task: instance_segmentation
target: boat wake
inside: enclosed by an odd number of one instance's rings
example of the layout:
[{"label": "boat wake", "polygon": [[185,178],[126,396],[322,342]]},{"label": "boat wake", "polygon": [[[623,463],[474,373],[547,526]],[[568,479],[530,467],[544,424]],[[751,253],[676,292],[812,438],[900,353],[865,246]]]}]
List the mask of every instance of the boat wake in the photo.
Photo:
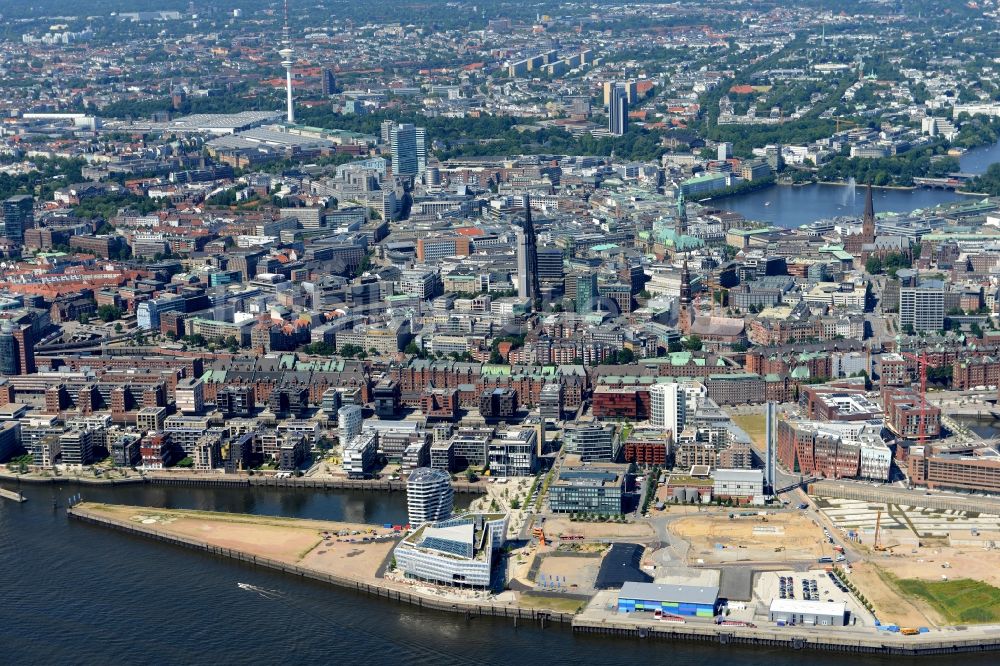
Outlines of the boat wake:
[{"label": "boat wake", "polygon": [[280,599],[284,597],[284,593],[278,590],[271,590],[252,585],[252,584],[239,582],[237,586],[241,589],[254,592],[263,598],[268,599]]}]

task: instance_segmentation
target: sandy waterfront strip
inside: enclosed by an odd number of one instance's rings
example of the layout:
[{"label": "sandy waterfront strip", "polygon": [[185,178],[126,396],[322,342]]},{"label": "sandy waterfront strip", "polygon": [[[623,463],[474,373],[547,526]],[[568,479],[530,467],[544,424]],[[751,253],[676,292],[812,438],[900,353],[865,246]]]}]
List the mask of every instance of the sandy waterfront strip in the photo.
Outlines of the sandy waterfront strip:
[{"label": "sandy waterfront strip", "polygon": [[375,582],[378,570],[397,542],[392,530],[371,525],[265,516],[89,503],[77,507],[94,515],[153,529],[158,532],[201,542],[208,545],[242,551],[247,554],[311,568],[326,573],[358,580]]}]

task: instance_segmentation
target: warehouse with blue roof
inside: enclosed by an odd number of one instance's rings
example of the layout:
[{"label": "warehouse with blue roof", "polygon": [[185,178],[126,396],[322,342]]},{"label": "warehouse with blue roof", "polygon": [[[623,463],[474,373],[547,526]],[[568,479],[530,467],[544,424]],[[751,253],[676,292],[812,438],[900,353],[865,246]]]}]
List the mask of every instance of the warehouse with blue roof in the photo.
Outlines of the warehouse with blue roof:
[{"label": "warehouse with blue roof", "polygon": [[720,589],[716,586],[667,585],[651,583],[625,582],[618,596],[618,613],[627,613],[639,611],[653,612],[659,610],[668,614],[693,617],[710,618],[715,617],[719,602],[718,595]]}]

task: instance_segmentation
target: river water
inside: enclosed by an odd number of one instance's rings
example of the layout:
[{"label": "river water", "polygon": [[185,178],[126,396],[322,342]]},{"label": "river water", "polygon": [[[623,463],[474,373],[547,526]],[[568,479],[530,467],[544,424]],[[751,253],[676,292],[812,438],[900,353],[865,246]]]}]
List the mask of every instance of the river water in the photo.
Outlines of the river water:
[{"label": "river water", "polygon": [[[864,186],[851,186],[812,184],[801,186],[776,186],[745,194],[719,199],[711,204],[742,214],[748,219],[786,228],[792,228],[821,219],[837,216],[859,216],[863,213],[865,194]],[[873,202],[876,212],[896,212],[903,213],[968,198],[950,191],[925,189],[908,190],[876,189],[873,193]],[[961,172],[982,174],[993,162],[1000,162],[1000,143],[969,150],[960,158]]]},{"label": "river water", "polygon": [[[466,618],[385,601],[67,519],[64,509],[53,510],[53,499],[62,506],[78,487],[24,486],[29,501],[20,505],[0,500],[0,625],[3,629],[3,663],[14,664],[206,664],[334,663],[339,664],[513,664],[600,665],[671,664],[690,666],[723,662],[735,666],[797,666],[805,660],[809,665],[914,666],[930,664],[927,659],[886,659],[826,654],[798,654],[782,650],[656,642],[573,635],[567,627],[514,627],[511,621]],[[189,508],[385,523],[405,520],[405,495],[263,489],[202,489],[135,486],[123,488],[83,488],[86,499],[160,507]],[[997,662],[988,656],[966,655],[951,658],[933,657],[934,665],[986,666]],[[237,587],[238,581],[283,592],[282,598],[268,599]]]}]

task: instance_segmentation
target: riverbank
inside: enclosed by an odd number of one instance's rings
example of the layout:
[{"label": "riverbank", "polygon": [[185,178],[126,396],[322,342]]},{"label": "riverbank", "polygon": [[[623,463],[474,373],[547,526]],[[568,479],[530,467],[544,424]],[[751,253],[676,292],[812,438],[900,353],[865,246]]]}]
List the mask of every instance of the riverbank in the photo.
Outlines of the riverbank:
[{"label": "riverbank", "polygon": [[[921,189],[917,186],[881,185],[872,185],[872,190],[884,190],[911,191]],[[821,181],[815,181],[816,184],[843,187],[841,186],[867,187],[867,184],[861,183],[852,183],[849,181]]]},{"label": "riverbank", "polygon": [[[526,604],[515,591],[485,598],[471,598],[485,593],[455,591],[383,578],[397,535],[386,528],[270,517],[84,503],[67,510],[72,519],[300,577],[417,607],[476,617],[511,618],[514,622],[557,623],[571,626],[575,633],[623,637],[735,644],[877,655],[923,655],[1000,650],[1000,636],[993,626],[938,629],[913,637],[878,630],[828,627],[770,627],[722,625],[695,619],[683,624],[666,624],[645,614],[624,615],[617,612],[614,590],[599,592],[581,613],[575,614],[538,606],[538,598]],[[370,533],[372,544],[332,536],[352,528],[351,533]],[[366,547],[381,549],[366,555]]]},{"label": "riverbank", "polygon": [[[322,477],[293,477],[280,479],[273,476],[263,476],[169,473],[148,473],[118,478],[59,475],[59,476],[20,475],[4,471],[0,473],[0,482],[42,485],[54,485],[73,484],[85,486],[106,486],[110,487],[137,484],[190,486],[195,487],[242,488],[251,487],[332,490],[350,490],[392,492],[406,491],[405,481],[371,480]],[[461,493],[483,494],[487,492],[485,483],[452,482],[454,492]]]},{"label": "riverbank", "polygon": [[[261,543],[260,537],[283,535],[292,530],[310,529],[320,536],[324,531],[335,533],[346,526],[318,521],[305,521],[282,518],[109,505],[83,502],[67,509],[68,516],[79,521],[305,578],[418,607],[482,617],[495,617],[544,622],[570,623],[573,615],[557,610],[519,605],[510,600],[487,603],[446,593],[434,588],[407,585],[388,581],[381,576],[390,553],[383,553],[370,571],[362,568],[346,569],[322,565],[320,558],[341,547],[346,559],[364,555],[360,534],[352,537],[356,541],[311,545],[300,536],[282,551]],[[374,529],[371,525],[347,526],[352,533]],[[233,522],[249,527],[251,531],[233,532]],[[390,532],[383,528],[375,536],[386,537]],[[219,530],[218,523],[226,523],[229,529]],[[372,564],[371,558],[359,557],[360,561]],[[387,543],[396,544],[397,538]]]}]

